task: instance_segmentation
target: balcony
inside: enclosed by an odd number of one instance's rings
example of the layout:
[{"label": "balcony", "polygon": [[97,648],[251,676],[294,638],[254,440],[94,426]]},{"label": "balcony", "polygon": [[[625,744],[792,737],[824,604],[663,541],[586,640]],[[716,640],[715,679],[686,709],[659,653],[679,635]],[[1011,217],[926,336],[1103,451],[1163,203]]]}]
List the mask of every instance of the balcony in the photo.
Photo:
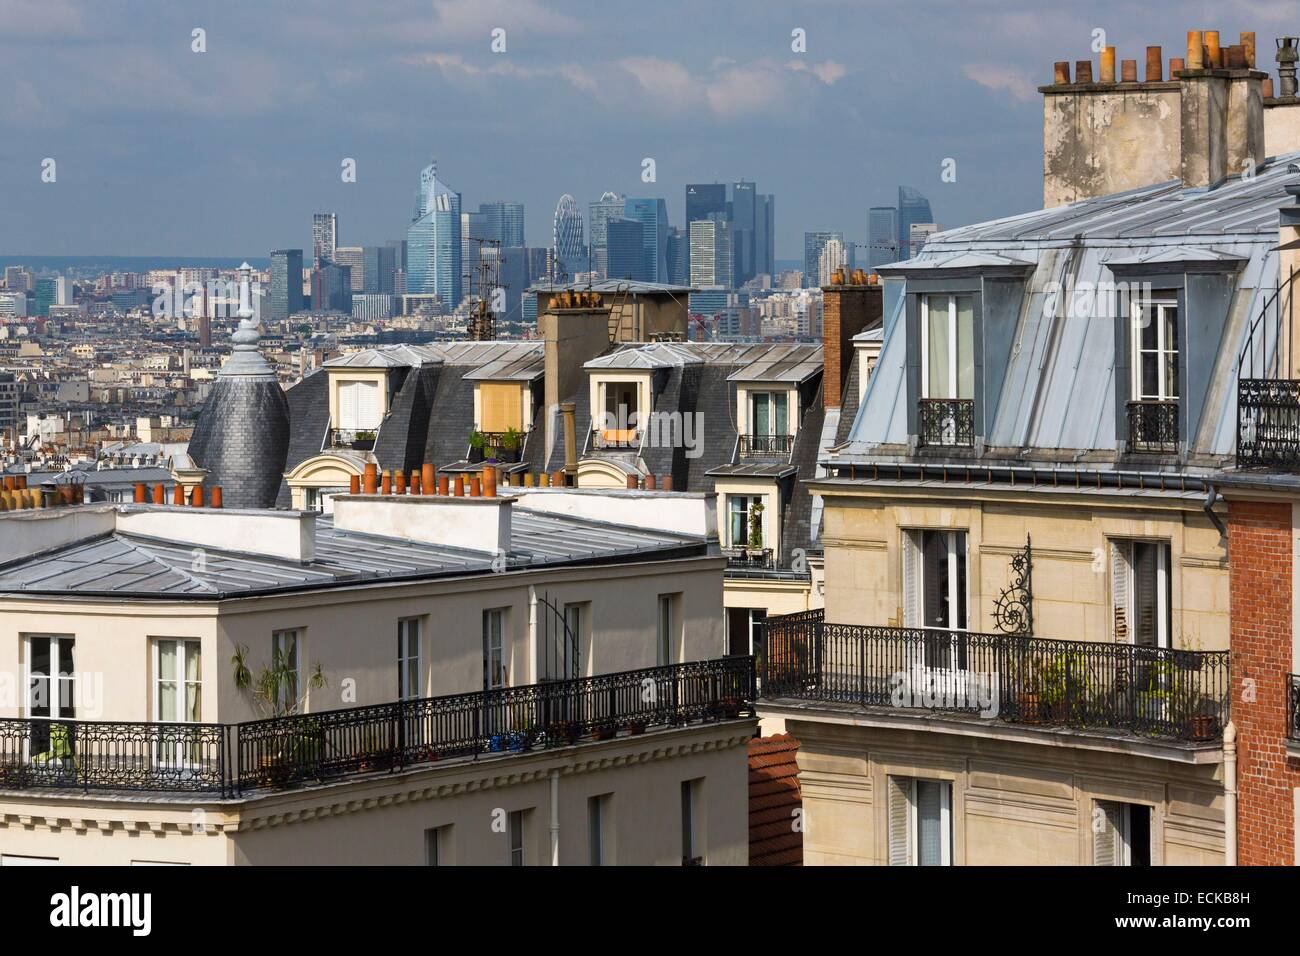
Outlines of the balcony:
[{"label": "balcony", "polygon": [[1288,674],[1286,680],[1287,724],[1287,732],[1288,740],[1295,744],[1300,746],[1300,675]]},{"label": "balcony", "polygon": [[595,450],[638,450],[641,443],[641,433],[639,429],[593,429],[591,447]]},{"label": "balcony", "polygon": [[377,431],[373,430],[339,429],[330,429],[327,436],[326,450],[340,450],[373,451],[377,438]]},{"label": "balcony", "polygon": [[512,464],[520,461],[527,432],[472,432],[470,438],[470,447],[467,459],[470,463],[477,464],[485,461]]},{"label": "balcony", "polygon": [[1128,433],[1128,448],[1131,452],[1158,454],[1174,454],[1178,451],[1179,431],[1179,404],[1177,400],[1136,400],[1127,403]]},{"label": "balcony", "polygon": [[775,557],[771,549],[759,548],[745,548],[727,548],[722,550],[727,559],[727,569],[752,570],[773,570],[776,566]]},{"label": "balcony", "polygon": [[971,715],[995,722],[1110,732],[1183,741],[1208,741],[1220,738],[1229,714],[1229,665],[1227,652],[1201,652],[934,629],[828,624],[819,611],[768,619],[761,692],[764,699],[787,698],[874,707]]},{"label": "balcony", "polygon": [[749,657],[729,657],[540,684],[281,717],[235,724],[124,723],[36,718],[0,719],[0,790],[142,791],[240,796],[263,789],[293,789],[354,775],[388,773],[450,759],[543,750],[750,714],[755,693],[754,660]]},{"label": "balcony", "polygon": [[972,447],[974,443],[974,401],[970,399],[943,399],[921,398],[919,402],[918,442],[921,447]]},{"label": "balcony", "polygon": [[1238,380],[1238,409],[1237,464],[1239,468],[1260,467],[1289,471],[1300,470],[1300,380],[1243,378]]},{"label": "balcony", "polygon": [[788,458],[792,449],[794,438],[789,435],[754,435],[746,434],[740,436],[739,455],[742,458]]}]

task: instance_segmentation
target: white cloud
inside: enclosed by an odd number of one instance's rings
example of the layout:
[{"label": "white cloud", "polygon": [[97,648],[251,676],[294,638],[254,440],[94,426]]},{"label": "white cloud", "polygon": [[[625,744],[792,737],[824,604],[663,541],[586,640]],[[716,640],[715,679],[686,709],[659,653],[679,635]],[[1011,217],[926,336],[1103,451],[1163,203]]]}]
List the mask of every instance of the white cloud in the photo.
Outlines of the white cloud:
[{"label": "white cloud", "polygon": [[1031,101],[1037,97],[1037,88],[1027,72],[1001,64],[973,63],[964,66],[963,71],[966,76],[978,84],[996,92],[1004,92],[1021,102]]}]

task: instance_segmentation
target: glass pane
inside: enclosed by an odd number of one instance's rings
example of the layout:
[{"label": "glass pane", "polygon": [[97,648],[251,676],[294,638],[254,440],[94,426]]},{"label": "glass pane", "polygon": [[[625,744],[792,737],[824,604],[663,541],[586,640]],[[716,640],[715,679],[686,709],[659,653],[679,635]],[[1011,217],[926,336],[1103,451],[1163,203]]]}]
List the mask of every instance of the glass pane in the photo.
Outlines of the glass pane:
[{"label": "glass pane", "polygon": [[1175,352],[1165,354],[1164,358],[1165,374],[1163,398],[1173,399],[1178,397],[1178,356]]},{"label": "glass pane", "polygon": [[916,786],[917,790],[918,852],[918,863],[923,866],[938,866],[943,864],[942,800],[940,790],[946,784],[930,781],[917,781]]},{"label": "glass pane", "polygon": [[70,677],[74,672],[74,650],[75,640],[71,638],[60,638],[58,642],[59,655],[58,672],[60,677]]},{"label": "glass pane", "polygon": [[775,429],[774,434],[779,435],[784,435],[788,434],[788,425],[787,394],[783,392],[774,394],[775,420]]},{"label": "glass pane", "polygon": [[177,676],[177,641],[159,641],[159,678],[164,681],[174,681]]},{"label": "glass pane", "polygon": [[1158,397],[1159,382],[1158,367],[1158,358],[1156,353],[1144,352],[1140,356],[1140,381],[1138,398],[1153,398]]},{"label": "glass pane", "polygon": [[185,646],[185,677],[187,681],[200,681],[200,646],[198,642],[186,641]]},{"label": "glass pane", "polygon": [[957,296],[956,328],[957,338],[957,390],[956,397],[964,399],[974,398],[973,316],[973,298],[969,296]]},{"label": "glass pane", "polygon": [[927,325],[928,347],[925,357],[928,380],[927,398],[952,398],[949,372],[949,356],[950,352],[949,335],[950,322],[949,313],[949,300],[947,296],[927,296],[928,320]]},{"label": "glass pane", "polygon": [[1159,324],[1155,315],[1156,307],[1145,303],[1141,308],[1139,315],[1139,328],[1138,335],[1141,349],[1157,349],[1159,344]]},{"label": "glass pane", "polygon": [[191,722],[199,722],[201,698],[201,688],[199,684],[186,684],[186,710],[184,720]]},{"label": "glass pane", "polygon": [[165,681],[159,683],[159,692],[158,715],[160,721],[174,721],[178,719],[177,702],[177,692],[175,682]]},{"label": "glass pane", "polygon": [[756,435],[770,435],[770,408],[767,394],[758,394],[753,397],[752,406],[754,420],[753,424],[752,433]]},{"label": "glass pane", "polygon": [[1164,324],[1164,348],[1169,351],[1176,352],[1178,348],[1177,306],[1164,306],[1161,311]]}]

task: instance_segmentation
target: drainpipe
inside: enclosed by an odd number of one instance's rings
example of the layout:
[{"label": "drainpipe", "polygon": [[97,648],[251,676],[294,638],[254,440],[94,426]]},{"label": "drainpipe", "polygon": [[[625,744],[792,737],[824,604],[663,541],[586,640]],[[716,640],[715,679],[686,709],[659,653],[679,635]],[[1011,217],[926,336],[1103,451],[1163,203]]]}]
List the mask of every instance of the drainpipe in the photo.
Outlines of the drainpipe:
[{"label": "drainpipe", "polygon": [[1236,740],[1237,732],[1235,723],[1230,720],[1225,727],[1223,740],[1225,797],[1224,801],[1225,819],[1225,863],[1229,866],[1236,866],[1238,854],[1237,837],[1237,753]]},{"label": "drainpipe", "polygon": [[1203,506],[1204,511],[1209,519],[1219,532],[1221,536],[1226,540],[1228,536],[1228,531],[1222,520],[1213,510],[1214,504],[1221,498],[1213,484],[1208,484],[1207,496]]},{"label": "drainpipe", "polygon": [[560,830],[559,807],[559,769],[551,769],[550,774],[550,830],[551,866],[559,867],[559,844]]},{"label": "drainpipe", "polygon": [[538,601],[535,586],[529,585],[529,620],[528,631],[529,659],[533,682],[537,683],[539,676],[539,649],[537,636],[538,622]]}]

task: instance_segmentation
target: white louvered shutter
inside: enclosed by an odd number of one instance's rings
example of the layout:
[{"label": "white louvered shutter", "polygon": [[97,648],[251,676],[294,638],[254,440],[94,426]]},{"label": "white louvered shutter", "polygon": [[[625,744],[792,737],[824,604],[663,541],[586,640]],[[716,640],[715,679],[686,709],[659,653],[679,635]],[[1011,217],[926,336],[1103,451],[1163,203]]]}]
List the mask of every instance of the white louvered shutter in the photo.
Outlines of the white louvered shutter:
[{"label": "white louvered shutter", "polygon": [[358,386],[362,383],[347,382],[339,384],[338,395],[339,417],[338,428],[346,430],[356,430],[360,428],[358,424]]},{"label": "white louvered shutter", "polygon": [[1123,860],[1123,850],[1121,830],[1121,808],[1117,803],[1110,801],[1097,801],[1096,808],[1099,812],[1095,814],[1092,822],[1093,838],[1093,866],[1120,866]]},{"label": "white louvered shutter", "polygon": [[914,853],[912,843],[912,829],[911,825],[912,809],[912,789],[913,783],[910,779],[890,776],[888,780],[888,861],[890,866],[913,866]]},{"label": "white louvered shutter", "polygon": [[380,425],[379,385],[374,382],[360,382],[355,384],[357,388],[357,428],[365,430],[374,430]]},{"label": "white louvered shutter", "polygon": [[1133,643],[1133,626],[1132,599],[1130,585],[1131,576],[1130,543],[1126,542],[1110,541],[1112,626],[1114,640],[1118,643]]},{"label": "white louvered shutter", "polygon": [[921,533],[914,531],[904,531],[902,538],[903,560],[903,627],[919,627],[923,625],[921,567],[922,569],[921,551],[917,539]]}]

